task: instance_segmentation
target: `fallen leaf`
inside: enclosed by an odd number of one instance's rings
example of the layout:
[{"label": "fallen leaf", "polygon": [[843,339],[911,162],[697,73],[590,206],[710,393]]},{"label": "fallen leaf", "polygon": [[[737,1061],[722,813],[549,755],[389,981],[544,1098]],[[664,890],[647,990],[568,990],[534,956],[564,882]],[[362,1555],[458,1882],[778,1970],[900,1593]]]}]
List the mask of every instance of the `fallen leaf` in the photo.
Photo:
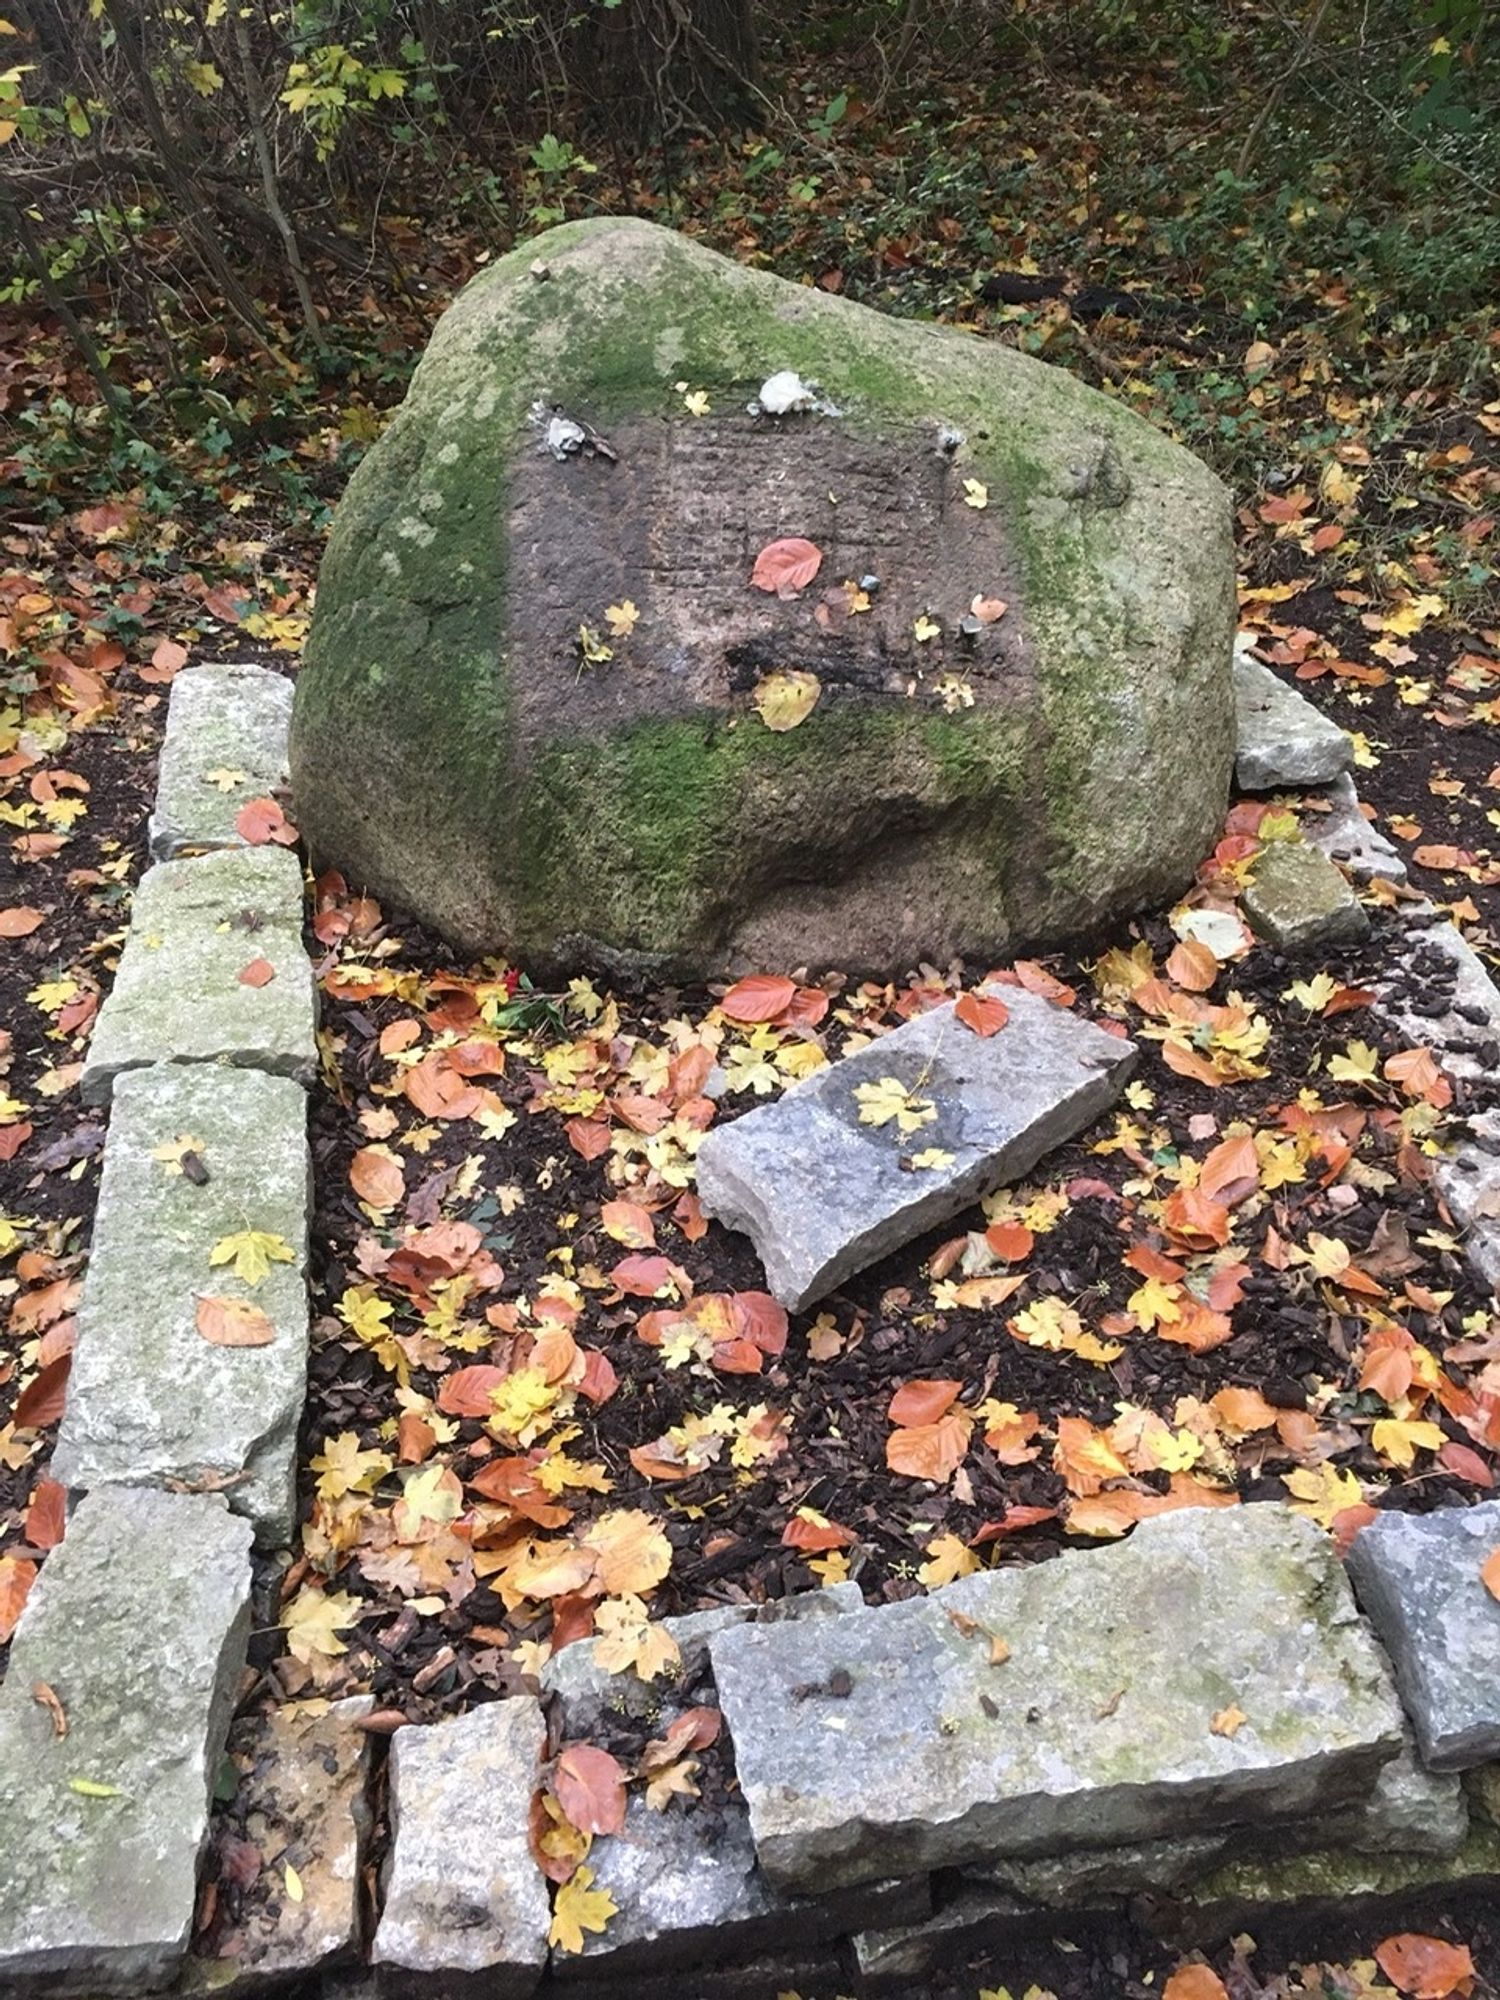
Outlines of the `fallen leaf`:
[{"label": "fallen leaf", "polygon": [[65,1532],[67,1515],[67,1492],[58,1480],[43,1476],[32,1494],[24,1520],[23,1533],[28,1547],[44,1551],[49,1550],[62,1541]]},{"label": "fallen leaf", "polygon": [[1480,1577],[1486,1588],[1493,1597],[1500,1601],[1500,1548],[1497,1548],[1482,1564],[1479,1572]]},{"label": "fallen leaf", "polygon": [[358,1149],[350,1162],[349,1179],[354,1192],[372,1208],[382,1211],[390,1210],[403,1199],[406,1191],[403,1164],[400,1158],[385,1145],[375,1144]]},{"label": "fallen leaf", "polygon": [[626,1775],[620,1763],[608,1752],[587,1743],[574,1743],[561,1750],[555,1768],[552,1786],[570,1822],[581,1832],[602,1836],[619,1832],[624,1823],[626,1808]]},{"label": "fallen leaf", "polygon": [[804,670],[785,669],[773,671],[758,682],[752,692],[751,701],[766,727],[774,733],[787,733],[806,720],[818,703],[822,690],[821,683],[816,675]]},{"label": "fallen leaf", "polygon": [[276,1337],[273,1323],[261,1308],[249,1302],[228,1297],[206,1295],[199,1297],[195,1314],[195,1326],[201,1337],[212,1344],[223,1347],[257,1348],[272,1344]]},{"label": "fallen leaf", "polygon": [[247,802],[236,815],[235,829],[249,845],[276,844],[291,847],[296,845],[300,837],[298,830],[287,818],[279,804],[271,797],[262,797]]},{"label": "fallen leaf", "polygon": [[0,910],[0,939],[19,939],[31,934],[45,922],[45,916],[42,911],[31,906],[22,905]]},{"label": "fallen leaf", "polygon": [[1237,1706],[1231,1705],[1213,1715],[1210,1724],[1211,1734],[1230,1739],[1234,1738],[1240,1729],[1249,1720],[1244,1711]]},{"label": "fallen leaf", "polygon": [[1229,2000],[1227,1988],[1212,1967],[1202,1963],[1195,1962],[1181,1966],[1170,1976],[1162,1990],[1162,2000]]},{"label": "fallen leaf", "polygon": [[781,976],[758,974],[739,980],[720,999],[720,1010],[730,1019],[744,1024],[757,1025],[774,1021],[789,1009],[796,997],[797,989],[793,980]]},{"label": "fallen leaf", "polygon": [[1004,1028],[1009,1018],[1009,1011],[1004,1002],[992,995],[976,991],[964,992],[954,1005],[954,1017],[982,1038],[988,1039]]},{"label": "fallen leaf", "polygon": [[799,536],[776,539],[763,547],[756,558],[750,580],[754,587],[783,598],[793,597],[813,581],[819,571],[823,559],[822,552],[815,544]]},{"label": "fallen leaf", "polygon": [[41,1429],[57,1422],[63,1413],[72,1358],[70,1351],[48,1362],[19,1394],[13,1413],[13,1420],[17,1429]]},{"label": "fallen leaf", "polygon": [[6,1556],[0,1558],[0,1644],[7,1643],[13,1636],[38,1572],[38,1564],[27,1559]]},{"label": "fallen leaf", "polygon": [[617,1906],[608,1890],[593,1890],[594,1872],[585,1866],[579,1866],[571,1878],[558,1888],[554,1902],[548,1943],[565,1952],[578,1954],[584,1950],[584,1931],[599,1934],[604,1931],[610,1919],[617,1914]]},{"label": "fallen leaf", "polygon": [[1469,1948],[1422,1934],[1397,1934],[1376,1945],[1374,1957],[1381,1970],[1408,2000],[1447,2000],[1447,1996],[1467,1992],[1476,1972]]},{"label": "fallen leaf", "polygon": [[35,1681],[31,1690],[32,1699],[48,1711],[55,1739],[62,1740],[68,1735],[69,1725],[67,1714],[62,1702],[53,1688],[47,1682]]}]

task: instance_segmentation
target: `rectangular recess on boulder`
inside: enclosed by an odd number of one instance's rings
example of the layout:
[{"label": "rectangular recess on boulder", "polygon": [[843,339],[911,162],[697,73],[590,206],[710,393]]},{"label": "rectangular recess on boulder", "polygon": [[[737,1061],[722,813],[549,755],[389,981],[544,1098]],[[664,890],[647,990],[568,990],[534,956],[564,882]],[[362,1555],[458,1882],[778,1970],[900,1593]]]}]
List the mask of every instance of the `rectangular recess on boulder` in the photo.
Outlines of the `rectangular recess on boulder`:
[{"label": "rectangular recess on boulder", "polygon": [[[768,1287],[788,1309],[800,1309],[871,1263],[953,1216],[992,1189],[1025,1174],[1045,1153],[1080,1131],[1114,1101],[1135,1063],[1135,1046],[1023,988],[995,988],[1011,1014],[1001,1031],[985,1039],[956,1019],[953,1002],[933,1009],[806,1079],[780,1098],[707,1135],[697,1156],[699,1197],[705,1214],[751,1236],[765,1269]],[[907,1092],[906,1109],[878,1125],[861,1121],[860,1090],[892,1078]]]},{"label": "rectangular recess on boulder", "polygon": [[[1403,1718],[1382,1653],[1362,1621],[1327,1537],[1285,1508],[1269,1505],[1179,1512],[1144,1522],[1126,1543],[1033,1566],[983,1572],[925,1597],[797,1627],[735,1627],[710,1638],[710,1654],[762,1868],[781,1887],[813,1893],[898,1872],[1177,1836],[1237,1824],[1267,1826],[1359,1800],[1403,1744]],[[1214,1730],[1215,1718],[1237,1708],[1246,1719],[1232,1730]],[[991,1665],[992,1637],[1011,1648],[1003,1664]]]},{"label": "rectangular recess on boulder", "polygon": [[[9,2000],[60,2000],[66,1995],[140,1994],[170,1981],[187,1948],[197,1900],[196,1869],[208,1827],[209,1805],[245,1654],[250,1618],[250,1531],[217,1498],[132,1488],[93,1493],[73,1513],[64,1541],[49,1555],[15,1640],[0,1698],[0,1818],[6,1863],[0,1871],[0,1988]],[[58,1735],[50,1709],[32,1693],[39,1684],[51,1690],[68,1722],[67,1736]]]},{"label": "rectangular recess on boulder", "polygon": [[[231,1509],[250,1517],[262,1542],[277,1546],[289,1539],[295,1515],[294,1447],[305,1394],[308,1312],[304,1275],[311,1194],[305,1096],[289,1079],[227,1068],[161,1065],[120,1077],[106,1144],[91,1255],[79,1310],[79,1338],[52,1471],[69,1488],[223,1480]],[[219,1345],[201,1330],[205,1304],[225,1297],[255,1309],[267,1322],[246,1330],[272,1338],[255,1345]],[[254,1284],[240,1279],[222,1246],[250,1230],[273,1239],[266,1269]]]}]

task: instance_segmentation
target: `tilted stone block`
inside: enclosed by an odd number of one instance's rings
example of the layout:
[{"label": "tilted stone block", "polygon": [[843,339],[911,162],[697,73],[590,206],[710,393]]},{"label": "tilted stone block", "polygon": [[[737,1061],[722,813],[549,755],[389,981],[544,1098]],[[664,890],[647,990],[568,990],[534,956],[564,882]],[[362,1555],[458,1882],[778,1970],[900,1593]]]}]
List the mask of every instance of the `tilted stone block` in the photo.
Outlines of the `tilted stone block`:
[{"label": "tilted stone block", "polygon": [[[789,1309],[800,1309],[868,1265],[955,1215],[995,1187],[1022,1177],[1045,1153],[1075,1135],[1110,1105],[1123,1088],[1135,1059],[1134,1045],[1021,988],[995,987],[1010,1013],[1002,1030],[984,1039],[957,1019],[952,1003],[935,1008],[808,1078],[778,1099],[707,1135],[697,1156],[697,1191],[705,1214],[749,1235],[764,1265],[769,1289]],[[894,1115],[881,1125],[861,1120],[859,1089],[893,1080],[906,1092],[907,1131]]]},{"label": "tilted stone block", "polygon": [[[1403,1721],[1384,1659],[1362,1621],[1326,1536],[1283,1507],[1259,1505],[1230,1510],[1179,1512],[1143,1523],[1127,1543],[1034,1566],[983,1572],[926,1597],[784,1630],[740,1627],[713,1636],[709,1651],[762,1866],[784,1889],[818,1893],[852,1882],[1006,1855],[1038,1855],[1215,1830],[1226,1824],[1272,1825],[1356,1800],[1402,1747]],[[1248,1718],[1232,1735],[1213,1732],[1214,1716],[1238,1705]],[[1012,1649],[1003,1666],[990,1665],[992,1633]]]},{"label": "tilted stone block", "polygon": [[518,1696],[478,1708],[453,1721],[401,1730],[392,1740],[390,1771],[391,1848],[382,1914],[372,1950],[383,1994],[483,1994],[487,2000],[523,2000],[539,1983],[547,1957],[550,1907],[547,1885],[530,1852],[527,1827],[531,1799],[540,1777],[545,1731],[540,1704],[529,1696]]},{"label": "tilted stone block", "polygon": [[[282,848],[256,847],[167,862],[148,870],[136,890],[131,925],[112,989],[100,1011],[85,1062],[81,1089],[86,1102],[107,1102],[120,1072],[152,1064],[222,1063],[259,1069],[310,1083],[317,1073],[313,972],[302,942],[302,876],[297,858]],[[266,980],[257,961],[271,966]]]},{"label": "tilted stone block", "polygon": [[294,684],[287,677],[250,663],[226,662],[193,667],[178,674],[172,684],[166,730],[160,755],[156,802],[148,824],[151,859],[163,862],[184,854],[250,845],[234,823],[246,803],[272,794],[288,784],[288,744]]},{"label": "tilted stone block", "polygon": [[[14,1643],[0,1699],[0,1985],[8,2000],[60,2000],[66,1995],[140,1994],[168,1982],[182,1960],[195,1914],[197,1864],[208,1826],[209,1803],[245,1653],[250,1614],[249,1528],[216,1498],[117,1488],[94,1493],[75,1510],[62,1544],[49,1556]],[[50,1689],[67,1719],[67,1735],[60,1736],[35,1687]]]},{"label": "tilted stone block", "polygon": [[1397,849],[1364,815],[1352,778],[1346,772],[1305,803],[1300,815],[1303,838],[1359,882],[1377,878],[1403,884],[1408,873]]},{"label": "tilted stone block", "polygon": [[1424,1762],[1437,1771],[1460,1771],[1500,1758],[1500,1604],[1481,1580],[1481,1565],[1500,1548],[1500,1501],[1420,1515],[1384,1512],[1362,1530],[1349,1551],[1347,1565],[1361,1603],[1390,1655]]},{"label": "tilted stone block", "polygon": [[1316,848],[1298,841],[1269,842],[1253,860],[1251,880],[1243,896],[1244,911],[1256,933],[1281,951],[1293,953],[1358,944],[1369,934],[1369,920],[1341,870]]},{"label": "tilted stone block", "polygon": [[[164,1065],[120,1077],[108,1134],[90,1258],[80,1305],[78,1341],[52,1471],[71,1490],[173,1481],[223,1487],[231,1509],[252,1519],[260,1541],[276,1546],[289,1540],[295,1515],[294,1448],[305,1394],[308,1312],[304,1271],[311,1197],[305,1095],[285,1078],[226,1068]],[[232,1298],[260,1308],[274,1334],[263,1346],[225,1346],[212,1343],[198,1327],[203,1300]],[[265,1232],[289,1253],[254,1284],[237,1277],[231,1262],[211,1263],[216,1246],[247,1231]]]},{"label": "tilted stone block", "polygon": [[1241,644],[1236,645],[1233,669],[1237,730],[1235,777],[1239,790],[1251,793],[1333,783],[1353,762],[1352,738],[1280,679]]},{"label": "tilted stone block", "polygon": [[1494,1050],[1500,1043],[1500,995],[1483,962],[1453,923],[1429,909],[1416,915],[1401,942],[1399,962],[1391,974],[1380,982],[1372,1011],[1411,1043],[1432,1049],[1447,1074],[1457,1081],[1488,1080],[1495,1070]]}]

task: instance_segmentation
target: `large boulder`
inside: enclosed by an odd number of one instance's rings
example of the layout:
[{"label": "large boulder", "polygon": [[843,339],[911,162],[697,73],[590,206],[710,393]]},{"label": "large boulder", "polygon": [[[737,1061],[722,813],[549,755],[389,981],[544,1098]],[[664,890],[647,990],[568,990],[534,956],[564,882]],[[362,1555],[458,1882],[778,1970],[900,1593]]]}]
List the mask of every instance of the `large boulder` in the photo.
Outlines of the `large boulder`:
[{"label": "large boulder", "polygon": [[[1233,575],[1227,494],[1203,464],[1127,410],[1061,371],[967,334],[899,321],[736,264],[638,219],[566,224],[508,254],[469,285],[440,322],[401,409],[349,484],[325,557],[292,726],[297,815],[316,855],[471,950],[505,949],[530,969],[694,976],[806,964],[889,972],[958,952],[978,961],[1065,938],[1181,890],[1220,822],[1233,754]],[[815,580],[779,595],[750,583],[762,547],[795,536],[822,553]],[[817,705],[793,727],[767,699],[786,672]],[[639,610],[629,634],[611,636],[610,606]]]}]

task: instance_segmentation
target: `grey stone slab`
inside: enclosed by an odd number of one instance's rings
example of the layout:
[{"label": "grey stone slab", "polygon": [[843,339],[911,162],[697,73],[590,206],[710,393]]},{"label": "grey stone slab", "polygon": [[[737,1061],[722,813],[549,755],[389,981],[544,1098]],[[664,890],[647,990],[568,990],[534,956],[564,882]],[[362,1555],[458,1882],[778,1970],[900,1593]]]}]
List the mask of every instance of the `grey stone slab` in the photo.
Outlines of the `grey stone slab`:
[{"label": "grey stone slab", "polygon": [[583,1954],[552,1953],[552,1978],[561,1986],[595,1973],[655,1972],[753,1958],[769,1952],[815,1945],[861,1929],[921,1921],[932,1908],[928,1878],[870,1884],[821,1896],[790,1897],[774,1889],[759,1867],[744,1802],[732,1799],[722,1813],[696,1809],[691,1801],[675,1800],[658,1813],[637,1793],[631,1797],[624,1828],[616,1835],[596,1839],[588,1856],[596,1887],[610,1891],[618,1910],[602,1934],[586,1936]]},{"label": "grey stone slab", "polygon": [[852,1948],[862,1993],[914,1995],[932,1973],[940,1971],[951,1977],[965,1959],[978,1956],[1038,1929],[1036,1908],[996,1890],[964,1884],[927,1919],[918,1924],[866,1930],[852,1937]]},{"label": "grey stone slab", "polygon": [[[81,1089],[86,1103],[108,1103],[116,1077],[126,1070],[159,1063],[221,1063],[256,1068],[311,1084],[317,1072],[315,992],[311,965],[302,943],[302,875],[296,856],[281,848],[255,847],[161,863],[147,871],[137,888],[129,931],[112,989],[100,1010],[85,1063]],[[274,974],[264,985],[246,984],[240,975],[258,959],[270,963]]]},{"label": "grey stone slab", "polygon": [[1324,789],[1310,796],[1299,815],[1304,839],[1359,882],[1379,878],[1400,884],[1407,880],[1407,870],[1396,847],[1364,816],[1352,777],[1346,772]]},{"label": "grey stone slab", "polygon": [[[372,1822],[366,1794],[373,1739],[357,1725],[375,1705],[368,1695],[335,1702],[311,1701],[280,1705],[254,1722],[244,1749],[235,1755],[243,1770],[235,1803],[235,1831],[261,1852],[261,1872],[235,1899],[235,1920],[219,1939],[218,1957],[190,1957],[178,1989],[184,2000],[203,2000],[213,1994],[250,1994],[295,1977],[307,1977],[355,1956],[360,1944],[360,1869]],[[294,1870],[301,1896],[294,1898],[287,1885],[287,1868]]]},{"label": "grey stone slab", "polygon": [[[166,1065],[121,1076],[107,1138],[91,1253],[80,1304],[77,1348],[52,1473],[75,1493],[106,1485],[182,1483],[223,1488],[233,1510],[251,1519],[263,1544],[288,1542],[295,1516],[295,1439],[305,1396],[308,1312],[304,1274],[311,1195],[305,1095],[288,1079],[226,1068]],[[217,1346],[197,1331],[197,1312],[205,1296],[252,1302],[269,1317],[275,1338],[262,1346]],[[254,1285],[209,1260],[219,1242],[248,1230],[267,1232],[291,1252]],[[199,1164],[190,1175],[157,1154],[187,1140]]]},{"label": "grey stone slab", "polygon": [[[1123,1088],[1135,1060],[1134,1046],[1021,988],[998,987],[1011,1016],[999,1033],[983,1039],[955,1018],[952,1003],[936,1008],[811,1076],[778,1099],[707,1135],[697,1155],[697,1188],[704,1213],[752,1237],[770,1290],[788,1309],[798,1309],[931,1227],[938,1226],[995,1187],[1023,1176],[1047,1151],[1069,1139],[1102,1113]],[[857,1089],[894,1078],[905,1088],[914,1113],[931,1106],[934,1116],[904,1134],[894,1119],[880,1126],[861,1121]],[[950,1157],[924,1167],[913,1162],[932,1150]]]},{"label": "grey stone slab", "polygon": [[1472,1269],[1494,1290],[1500,1287],[1500,1113],[1480,1112],[1468,1120],[1468,1133],[1452,1156],[1434,1162],[1433,1182],[1454,1220],[1464,1234],[1464,1254]]},{"label": "grey stone slab", "polygon": [[1461,1781],[1475,1819],[1492,1828],[1500,1828],[1500,1762],[1476,1767],[1463,1774]]},{"label": "grey stone slab", "polygon": [[1318,849],[1298,840],[1269,842],[1254,859],[1252,876],[1242,898],[1244,912],[1256,933],[1278,949],[1292,954],[1359,943],[1369,934],[1369,920],[1342,871]]},{"label": "grey stone slab", "polygon": [[1411,1043],[1433,1049],[1446,1073],[1456,1081],[1485,1081],[1495,1073],[1491,1046],[1500,1041],[1500,995],[1485,965],[1454,925],[1426,906],[1414,914],[1402,937],[1396,967],[1380,986],[1372,1011]]},{"label": "grey stone slab", "polygon": [[1404,1927],[1411,1924],[1414,1906],[1423,1900],[1500,1886],[1500,1833],[1490,1826],[1475,1825],[1456,1854],[1444,1856],[1403,1854],[1369,1855],[1336,1848],[1274,1858],[1236,1861],[1165,1899],[1138,1898],[1131,1911],[1137,1923],[1180,1946],[1209,1946],[1246,1930],[1261,1936],[1274,1920],[1297,1924],[1320,1915],[1351,1923],[1374,1919],[1387,1909]]},{"label": "grey stone slab", "polygon": [[[1385,1662],[1362,1620],[1325,1535],[1283,1507],[1258,1504],[1233,1510],[1184,1511],[1145,1522],[1127,1542],[1040,1565],[983,1572],[925,1597],[781,1630],[740,1627],[714,1635],[708,1647],[762,1866],[782,1888],[823,1892],[841,1884],[1007,1855],[1031,1856],[1208,1831],[1239,1823],[1267,1827],[1358,1799],[1403,1744],[1403,1720]],[[1213,1716],[1238,1705],[1249,1719],[1231,1736],[1213,1733]],[[1010,1659],[991,1667],[988,1632],[1007,1640]]]},{"label": "grey stone slab", "polygon": [[[73,1513],[64,1540],[47,1559],[13,1645],[0,1700],[0,1987],[9,2000],[147,1992],[171,1980],[184,1956],[195,1912],[197,1865],[208,1827],[209,1801],[245,1656],[250,1616],[250,1530],[214,1497],[119,1489],[92,1494]],[[67,1735],[58,1736],[49,1708],[32,1696],[38,1683],[50,1688],[66,1715]]]},{"label": "grey stone slab", "polygon": [[234,821],[249,801],[271,795],[288,784],[288,742],[293,694],[293,682],[278,673],[250,663],[224,662],[185,669],[172,682],[166,730],[161,749],[155,805],[148,826],[149,851],[156,862],[221,848],[242,848],[248,845]]},{"label": "grey stone slab", "polygon": [[1234,654],[1233,676],[1237,729],[1235,776],[1239,790],[1250,793],[1333,783],[1353,762],[1353,740],[1309,701],[1289,687],[1239,643]]},{"label": "grey stone slab", "polygon": [[1424,1763],[1436,1771],[1462,1770],[1500,1758],[1500,1604],[1481,1581],[1480,1567],[1500,1546],[1500,1500],[1419,1515],[1383,1512],[1360,1533],[1348,1553],[1347,1566],[1361,1602],[1391,1658]]},{"label": "grey stone slab", "polygon": [[550,1906],[547,1885],[529,1850],[527,1815],[539,1778],[546,1731],[539,1702],[517,1695],[440,1724],[403,1729],[392,1738],[390,1768],[391,1845],[383,1909],[371,1952],[385,1994],[482,1994],[492,2000],[523,2000],[539,1983],[547,1959]]}]

